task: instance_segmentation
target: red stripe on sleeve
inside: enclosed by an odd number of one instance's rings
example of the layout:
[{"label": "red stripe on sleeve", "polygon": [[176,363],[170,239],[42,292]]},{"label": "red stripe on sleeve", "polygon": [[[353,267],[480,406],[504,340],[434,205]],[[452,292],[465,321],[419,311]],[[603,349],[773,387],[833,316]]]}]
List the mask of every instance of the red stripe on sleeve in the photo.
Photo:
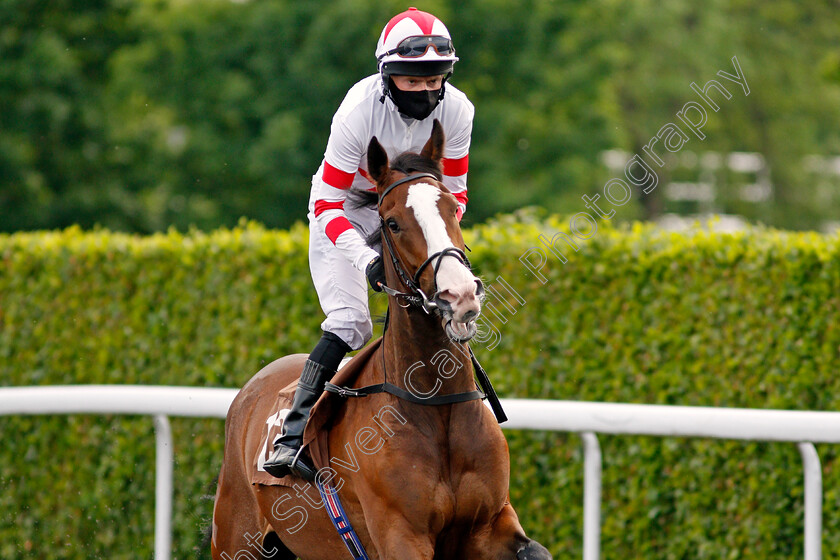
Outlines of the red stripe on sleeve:
[{"label": "red stripe on sleeve", "polygon": [[444,158],[442,161],[444,175],[451,176],[460,176],[465,174],[468,172],[469,156],[468,154],[463,157],[456,159],[448,159]]},{"label": "red stripe on sleeve", "polygon": [[314,214],[316,217],[328,210],[343,210],[344,201],[335,202],[331,202],[323,200],[316,200],[314,207]]},{"label": "red stripe on sleeve", "polygon": [[355,173],[342,171],[334,167],[325,161],[324,164],[324,168],[322,177],[323,181],[333,187],[341,189],[346,189],[350,187],[354,179]]},{"label": "red stripe on sleeve", "polygon": [[375,185],[375,182],[365,170],[359,167],[358,171],[362,176],[370,182],[370,183]]},{"label": "red stripe on sleeve", "polygon": [[467,191],[465,189],[464,191],[452,193],[458,201],[460,203],[466,206],[466,205],[468,201]]},{"label": "red stripe on sleeve", "polygon": [[353,228],[353,227],[347,218],[343,216],[339,216],[330,221],[325,228],[325,232],[328,238],[335,244],[338,238],[343,232]]}]

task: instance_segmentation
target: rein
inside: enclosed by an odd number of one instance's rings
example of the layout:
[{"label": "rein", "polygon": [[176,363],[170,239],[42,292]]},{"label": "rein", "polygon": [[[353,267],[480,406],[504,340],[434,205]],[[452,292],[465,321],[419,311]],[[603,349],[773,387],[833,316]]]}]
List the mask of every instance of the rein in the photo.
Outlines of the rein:
[{"label": "rein", "polygon": [[487,398],[485,394],[479,390],[475,390],[467,392],[436,396],[431,396],[426,398],[418,396],[397,386],[387,382],[371,385],[355,389],[340,386],[327,382],[324,390],[338,395],[342,397],[366,397],[370,395],[385,392],[407,401],[417,404],[437,406]]}]

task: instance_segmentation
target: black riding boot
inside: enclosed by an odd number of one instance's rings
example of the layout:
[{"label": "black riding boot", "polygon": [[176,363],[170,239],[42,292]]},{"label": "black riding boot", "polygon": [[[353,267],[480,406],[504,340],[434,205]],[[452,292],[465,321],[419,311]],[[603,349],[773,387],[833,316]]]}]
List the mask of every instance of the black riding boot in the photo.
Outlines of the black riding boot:
[{"label": "black riding boot", "polygon": [[333,376],[345,353],[351,348],[333,333],[325,332],[318,344],[305,364],[294,395],[293,404],[283,423],[283,434],[274,447],[274,452],[264,465],[264,469],[271,475],[280,478],[292,472],[311,482],[315,479],[316,471],[301,452],[303,434],[311,408],[321,395],[325,384]]}]

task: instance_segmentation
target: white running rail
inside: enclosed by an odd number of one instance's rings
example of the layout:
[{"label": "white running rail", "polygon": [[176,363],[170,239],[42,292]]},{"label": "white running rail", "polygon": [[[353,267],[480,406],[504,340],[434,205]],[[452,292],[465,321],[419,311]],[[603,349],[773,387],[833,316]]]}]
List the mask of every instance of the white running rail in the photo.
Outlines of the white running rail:
[{"label": "white running rail", "polygon": [[[502,403],[510,419],[503,428],[563,431],[581,433],[584,445],[584,560],[599,560],[600,554],[601,453],[596,433],[710,438],[797,443],[803,461],[805,486],[805,560],[821,560],[822,490],[821,466],[814,443],[840,443],[840,412],[820,412],[647,405],[520,399],[502,399]],[[80,385],[0,388],[0,415],[83,414],[120,414],[153,416],[156,433],[156,470],[155,560],[169,560],[171,552],[172,444],[168,417],[205,417],[224,418],[237,390],[216,388],[116,385]]]}]

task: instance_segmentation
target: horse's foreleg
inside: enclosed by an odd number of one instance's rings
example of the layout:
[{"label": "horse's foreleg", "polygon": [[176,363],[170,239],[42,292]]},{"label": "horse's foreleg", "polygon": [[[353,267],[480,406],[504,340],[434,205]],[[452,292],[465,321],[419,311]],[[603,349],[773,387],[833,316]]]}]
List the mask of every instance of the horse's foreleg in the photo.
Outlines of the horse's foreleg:
[{"label": "horse's foreleg", "polygon": [[428,531],[422,531],[412,528],[406,520],[400,518],[387,520],[368,525],[370,536],[379,555],[382,560],[432,560],[434,556],[434,537],[428,534]]},{"label": "horse's foreleg", "polygon": [[519,522],[518,517],[510,504],[506,504],[498,515],[489,526],[472,534],[470,540],[463,546],[462,557],[480,560],[552,560],[550,553],[543,546],[527,537]]}]

